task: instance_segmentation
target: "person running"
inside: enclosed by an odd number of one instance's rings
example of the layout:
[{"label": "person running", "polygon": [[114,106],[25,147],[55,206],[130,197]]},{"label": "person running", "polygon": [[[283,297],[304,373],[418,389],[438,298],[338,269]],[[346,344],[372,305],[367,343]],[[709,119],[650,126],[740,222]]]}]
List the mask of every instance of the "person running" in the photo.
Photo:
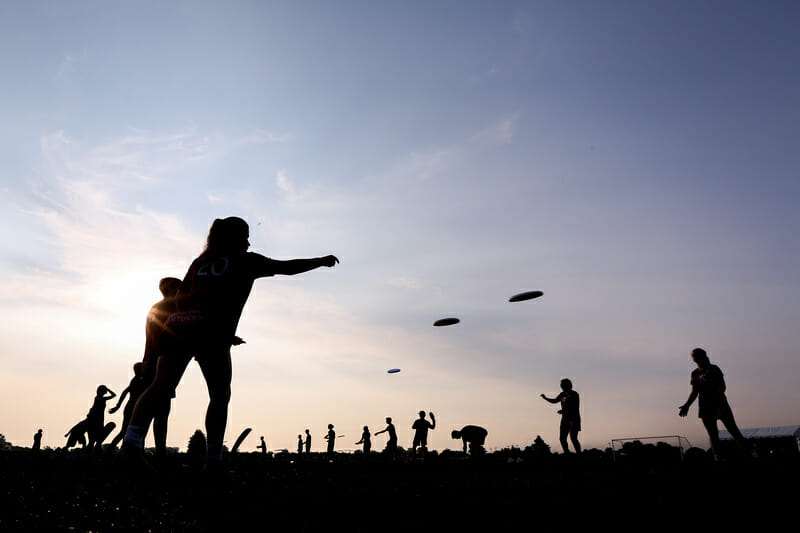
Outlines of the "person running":
[{"label": "person running", "polygon": [[329,460],[333,459],[334,452],[334,448],[336,436],[333,424],[328,424],[328,431],[324,438],[324,439],[328,441],[327,446],[327,455]]},{"label": "person running", "polygon": [[305,444],[305,450],[306,454],[309,454],[311,449],[311,437],[309,429],[305,429],[305,434],[306,436],[304,446]]},{"label": "person running", "polygon": [[385,420],[388,427],[375,433],[376,436],[384,432],[388,432],[389,438],[386,445],[385,451],[393,461],[396,457],[397,447],[397,436],[395,427],[392,422],[392,418],[387,416]]},{"label": "person running", "polygon": [[369,454],[371,449],[371,435],[368,426],[364,426],[361,438],[361,440],[355,443],[356,445],[363,444],[363,452],[365,456]]},{"label": "person running", "polygon": [[322,267],[332,267],[340,261],[333,255],[308,259],[276,260],[249,251],[249,226],[243,219],[236,217],[214,220],[209,232],[204,251],[194,260],[181,284],[176,301],[177,309],[164,323],[165,332],[158,345],[158,357],[155,380],[140,397],[135,408],[122,446],[132,454],[136,453],[144,460],[141,454],[145,432],[156,411],[176,388],[190,360],[194,357],[200,366],[209,391],[209,402],[205,421],[208,444],[208,464],[221,465],[222,446],[227,420],[231,378],[231,362],[230,349],[236,340],[236,328],[255,279],[277,275],[294,275]]},{"label": "person running", "polygon": [[483,453],[485,451],[483,447],[488,431],[483,427],[472,425],[468,425],[459,430],[453,430],[450,436],[454,439],[461,439],[463,443],[463,452],[466,453],[469,445],[469,450],[471,455],[475,455]]},{"label": "person running", "polygon": [[39,451],[41,448],[41,442],[43,433],[43,429],[38,429],[38,431],[34,434],[33,439],[34,440],[32,448],[33,451]]},{"label": "person running", "polygon": [[562,415],[560,426],[560,434],[559,438],[564,454],[569,453],[567,438],[569,436],[576,453],[580,453],[581,447],[578,438],[578,433],[581,429],[581,421],[579,409],[579,394],[573,390],[572,381],[566,378],[561,380],[560,384],[562,391],[554,398],[549,398],[541,393],[542,398],[551,403],[561,403],[561,409],[557,412]]},{"label": "person running", "polygon": [[134,375],[129,384],[120,394],[117,404],[109,410],[109,414],[114,414],[120,407],[126,396],[128,396],[128,401],[125,406],[123,413],[123,419],[120,431],[109,444],[112,448],[116,447],[118,443],[122,440],[127,429],[134,406],[144,389],[145,384],[142,375],[142,363],[138,362],[133,365]]},{"label": "person running", "polygon": [[434,430],[436,423],[434,413],[430,412],[431,422],[428,422],[425,418],[426,414],[423,410],[418,413],[419,417],[412,425],[412,429],[416,430],[413,440],[412,449],[415,456],[416,456],[417,447],[420,447],[421,456],[424,458],[425,454],[427,451],[427,442],[428,430]]},{"label": "person running", "polygon": [[92,405],[86,417],[86,429],[88,436],[88,448],[90,452],[96,449],[99,450],[104,440],[116,425],[114,423],[104,424],[104,417],[107,401],[117,396],[116,394],[104,385],[100,385],[97,389]]},{"label": "person running", "polygon": [[679,416],[683,417],[687,416],[689,408],[695,400],[699,398],[699,405],[698,414],[709,435],[712,451],[716,460],[719,459],[720,444],[718,431],[717,420],[721,421],[734,440],[739,450],[746,450],[749,445],[736,424],[732,410],[725,395],[726,387],[723,374],[718,366],[711,364],[706,351],[701,348],[694,348],[690,354],[697,367],[691,374],[690,383],[692,390],[686,402],[679,407]]}]

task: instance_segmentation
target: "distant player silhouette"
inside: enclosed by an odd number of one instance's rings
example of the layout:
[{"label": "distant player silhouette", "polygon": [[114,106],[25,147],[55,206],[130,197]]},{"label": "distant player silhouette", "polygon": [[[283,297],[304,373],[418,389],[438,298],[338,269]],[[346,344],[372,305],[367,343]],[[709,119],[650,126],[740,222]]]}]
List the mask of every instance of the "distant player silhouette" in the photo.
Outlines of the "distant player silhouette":
[{"label": "distant player silhouette", "polygon": [[430,411],[431,422],[429,422],[425,419],[426,413],[423,411],[419,411],[419,418],[412,424],[412,428],[415,432],[412,445],[412,449],[415,457],[419,446],[421,455],[423,459],[427,451],[427,446],[428,430],[434,430],[436,423],[434,413]]},{"label": "distant player silhouette", "polygon": [[473,425],[468,425],[459,430],[453,430],[450,436],[454,439],[461,439],[463,443],[463,452],[466,453],[469,445],[469,450],[471,455],[479,455],[485,452],[485,450],[483,446],[488,432],[485,428]]},{"label": "distant player silhouette", "polygon": [[302,435],[301,433],[298,437],[297,451],[298,455],[303,453],[303,442]]},{"label": "distant player silhouette", "polygon": [[116,426],[116,424],[112,422],[104,425],[104,417],[106,406],[106,402],[110,399],[116,397],[116,394],[103,384],[97,387],[97,393],[93,401],[93,403],[86,417],[86,431],[88,435],[88,441],[87,446],[89,451],[100,450],[102,444],[105,439]]},{"label": "distant player silhouette", "polygon": [[327,446],[327,456],[329,460],[333,459],[334,452],[334,448],[336,436],[333,424],[328,424],[328,431],[324,438],[324,439],[328,441]]},{"label": "distant player silhouette", "polygon": [[134,409],[132,419],[125,436],[123,446],[132,458],[135,454],[144,462],[142,450],[147,427],[159,408],[176,388],[192,358],[196,359],[199,364],[209,392],[209,401],[205,421],[208,444],[208,463],[211,470],[219,470],[222,458],[222,445],[227,422],[232,370],[230,348],[236,341],[236,330],[244,307],[256,279],[280,274],[294,275],[322,267],[333,267],[339,260],[333,255],[308,259],[276,260],[249,251],[249,225],[238,216],[214,220],[209,231],[204,250],[192,263],[181,284],[176,300],[177,308],[164,324],[165,333],[159,341],[156,379],[141,396]]},{"label": "distant player silhouette", "polygon": [[32,450],[35,451],[39,451],[41,448],[41,442],[43,433],[43,429],[38,429],[38,431],[34,434],[33,439],[33,443]]},{"label": "distant player silhouette", "polygon": [[305,431],[306,438],[305,441],[305,451],[308,455],[309,454],[311,449],[311,436],[308,428]]},{"label": "distant player silhouette", "polygon": [[691,374],[690,384],[692,389],[687,401],[679,407],[679,416],[684,417],[688,414],[688,409],[699,396],[699,405],[698,414],[709,435],[712,451],[716,459],[719,459],[720,444],[717,424],[717,420],[721,421],[733,438],[740,450],[748,449],[748,443],[740,431],[735,421],[733,413],[725,395],[726,387],[722,371],[715,365],[711,364],[706,351],[701,348],[696,348],[691,351],[691,356],[697,367]]},{"label": "distant player silhouette", "polygon": [[260,443],[257,447],[257,449],[260,449],[262,455],[266,455],[267,453],[267,446],[263,436],[261,436],[260,439]]},{"label": "distant player silhouette", "polygon": [[572,382],[566,378],[561,380],[560,385],[563,391],[554,398],[549,398],[541,393],[542,398],[551,403],[561,403],[561,408],[559,412],[562,416],[560,426],[560,433],[559,438],[564,454],[569,453],[567,438],[568,435],[576,453],[580,453],[581,447],[578,438],[578,433],[581,429],[581,421],[579,407],[579,396],[577,392],[573,390]]},{"label": "distant player silhouette", "polygon": [[134,406],[140,395],[144,390],[145,384],[142,374],[142,363],[138,362],[133,365],[134,375],[129,384],[120,394],[117,404],[109,410],[109,414],[115,414],[127,395],[128,400],[123,411],[123,419],[120,431],[110,443],[111,447],[115,447],[122,439],[127,429]]},{"label": "distant player silhouette", "polygon": [[386,445],[385,451],[393,461],[396,457],[397,447],[397,436],[395,427],[392,422],[392,418],[387,416],[385,420],[388,427],[375,433],[376,436],[384,432],[388,432],[389,438]]},{"label": "distant player silhouette", "polygon": [[371,449],[371,435],[368,426],[364,426],[363,429],[361,440],[355,443],[356,445],[363,444],[363,452],[365,456],[369,454]]}]

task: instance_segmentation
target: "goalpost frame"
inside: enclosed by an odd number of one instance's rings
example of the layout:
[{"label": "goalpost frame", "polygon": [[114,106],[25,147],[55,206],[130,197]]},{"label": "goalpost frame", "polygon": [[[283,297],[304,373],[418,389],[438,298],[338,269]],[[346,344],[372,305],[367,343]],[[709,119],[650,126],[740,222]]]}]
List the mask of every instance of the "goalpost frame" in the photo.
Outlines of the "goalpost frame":
[{"label": "goalpost frame", "polygon": [[[616,443],[627,442],[661,439],[660,441],[664,443],[663,439],[674,439],[677,441],[677,447],[679,451],[681,460],[683,462],[685,450],[683,444],[684,440],[690,449],[691,444],[686,437],[678,435],[668,435],[666,436],[638,437],[612,439],[610,445],[612,452],[613,461],[617,461],[617,450],[615,446]],[[620,446],[620,451],[622,447]]]}]

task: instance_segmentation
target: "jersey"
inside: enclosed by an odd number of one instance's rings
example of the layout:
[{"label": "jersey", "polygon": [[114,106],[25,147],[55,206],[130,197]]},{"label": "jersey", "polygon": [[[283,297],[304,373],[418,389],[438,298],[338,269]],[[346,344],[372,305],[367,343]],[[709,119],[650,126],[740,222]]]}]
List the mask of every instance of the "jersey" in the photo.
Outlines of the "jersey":
[{"label": "jersey", "polygon": [[579,394],[573,390],[569,390],[567,391],[562,391],[555,399],[561,402],[562,418],[571,421],[580,422],[579,401]]},{"label": "jersey", "polygon": [[698,413],[700,418],[713,417],[718,416],[719,409],[730,409],[725,395],[726,387],[722,371],[715,365],[709,365],[705,369],[697,368],[691,374],[690,383],[694,392],[698,393],[699,412]]},{"label": "jersey", "polygon": [[178,304],[178,311],[195,311],[200,313],[208,329],[206,333],[227,341],[232,339],[235,334],[242,311],[251,291],[254,280],[260,277],[273,276],[278,270],[276,261],[253,252],[246,252],[237,254],[214,256],[201,255],[191,265],[179,289]]}]

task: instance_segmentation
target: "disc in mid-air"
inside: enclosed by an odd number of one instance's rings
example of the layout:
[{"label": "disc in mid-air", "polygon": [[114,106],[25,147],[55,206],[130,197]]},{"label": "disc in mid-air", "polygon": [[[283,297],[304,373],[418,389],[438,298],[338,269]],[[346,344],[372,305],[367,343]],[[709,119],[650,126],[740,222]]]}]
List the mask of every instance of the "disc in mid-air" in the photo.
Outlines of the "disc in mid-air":
[{"label": "disc in mid-air", "polygon": [[509,298],[509,302],[518,302],[532,299],[540,297],[543,295],[543,291],[529,291],[527,292],[519,293]]},{"label": "disc in mid-air", "polygon": [[388,369],[387,373],[392,374],[399,373],[400,371],[400,369],[398,368]]},{"label": "disc in mid-air", "polygon": [[453,317],[449,317],[451,318],[443,318],[438,320],[433,323],[433,325],[439,327],[443,326],[447,326],[456,324],[460,322],[460,319]]}]

